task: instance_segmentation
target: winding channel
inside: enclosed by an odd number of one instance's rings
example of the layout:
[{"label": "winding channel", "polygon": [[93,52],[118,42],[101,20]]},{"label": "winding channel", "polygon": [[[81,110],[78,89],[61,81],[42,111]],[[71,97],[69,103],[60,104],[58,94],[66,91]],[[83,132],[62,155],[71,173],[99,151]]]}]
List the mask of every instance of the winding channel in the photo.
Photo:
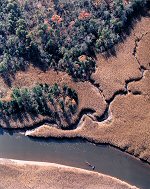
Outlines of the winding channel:
[{"label": "winding channel", "polygon": [[35,139],[26,137],[18,133],[5,132],[4,130],[0,129],[0,158],[6,158],[23,160],[38,161],[42,161],[61,164],[91,170],[91,168],[85,163],[86,161],[95,166],[95,171],[110,175],[111,176],[116,177],[122,180],[127,182],[132,185],[134,185],[142,189],[150,189],[150,165],[147,164],[115,148],[111,147],[107,145],[96,145],[86,141],[79,139],[65,139],[61,140],[51,139],[43,140],[45,139]]}]

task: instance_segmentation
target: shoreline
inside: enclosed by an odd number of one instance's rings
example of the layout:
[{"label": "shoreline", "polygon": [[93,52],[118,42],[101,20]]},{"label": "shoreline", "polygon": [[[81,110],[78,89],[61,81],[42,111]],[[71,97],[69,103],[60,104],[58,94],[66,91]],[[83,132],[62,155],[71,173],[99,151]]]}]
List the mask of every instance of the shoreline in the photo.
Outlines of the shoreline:
[{"label": "shoreline", "polygon": [[[42,137],[34,136],[26,135],[26,131],[25,133],[17,132],[20,134],[22,134],[27,137],[35,139],[40,141],[41,140],[46,140],[50,139],[59,140],[75,140],[77,139],[91,143],[94,145],[97,145],[108,146],[115,149],[116,150],[118,150],[125,153],[133,158],[134,158],[139,161],[143,162],[144,164],[148,164],[150,167],[150,160],[147,160],[146,158],[146,160],[137,156],[136,156],[133,154],[127,151],[125,147],[123,148],[120,147],[110,143],[108,143],[96,141],[94,139],[90,139],[81,137],[73,137],[75,138],[71,137],[72,138],[66,137],[48,137],[40,136]],[[33,130],[34,132],[34,129],[30,130],[32,131]],[[30,132],[29,130],[28,132]]]},{"label": "shoreline", "polygon": [[[61,84],[66,81],[69,86],[75,88],[80,94],[82,103],[80,102],[84,108],[96,107],[95,111],[99,114],[103,112],[103,111],[99,109],[104,109],[103,99],[109,104],[109,110],[112,115],[111,119],[106,118],[105,122],[94,119],[94,113],[91,117],[85,114],[81,119],[78,126],[74,129],[70,130],[62,130],[51,127],[44,122],[43,127],[38,124],[34,127],[34,122],[33,122],[33,127],[29,127],[29,125],[24,129],[29,130],[25,133],[35,138],[45,138],[49,137],[54,138],[80,138],[85,139],[95,144],[108,144],[124,152],[126,152],[136,158],[150,164],[150,144],[149,125],[150,121],[149,116],[149,87],[150,69],[148,51],[149,53],[149,45],[147,42],[150,36],[149,33],[149,17],[142,17],[140,21],[136,25],[133,30],[124,43],[117,46],[117,57],[111,57],[106,60],[99,56],[97,58],[97,71],[92,75],[93,83],[89,83],[83,87],[83,83],[78,84],[78,86],[72,81],[68,75],[58,72],[58,73],[51,71],[44,73],[32,67],[26,72],[17,72],[15,81],[13,81],[13,86],[18,87],[32,86],[35,81],[50,84],[57,82]],[[101,96],[102,100],[98,101],[100,105],[97,106],[96,100]],[[116,74],[113,74],[114,67],[117,63]],[[15,126],[14,130],[11,128],[6,128],[16,132],[16,127]],[[15,125],[18,127],[20,123],[16,122]],[[29,120],[24,120],[25,122],[29,124]],[[85,95],[90,93],[90,98]],[[143,50],[145,46],[148,47],[143,52]],[[134,55],[132,50],[136,51]],[[120,91],[127,92],[124,94]],[[101,87],[97,85],[101,83]],[[139,40],[137,43],[137,36]],[[83,117],[85,118],[82,123]],[[87,92],[81,93],[87,90]],[[23,128],[25,126],[21,124]]]},{"label": "shoreline", "polygon": [[[33,136],[31,135],[30,137],[30,132],[32,132],[36,131],[37,127],[34,128],[34,125],[32,129],[31,127],[31,130],[27,130],[27,128],[23,128],[19,129],[21,128],[15,130],[11,128],[2,128],[1,126],[0,130],[3,130],[5,133],[9,134],[9,131],[13,131],[13,133],[16,133],[32,139],[32,138],[40,141],[41,140],[47,140],[51,139],[58,140],[73,140],[77,139],[91,143],[94,145],[97,145],[110,146],[110,147],[125,153],[133,158],[134,158],[139,161],[140,161],[145,164],[148,164],[150,167],[150,160],[148,159],[140,158],[139,156],[135,156],[134,153],[129,152],[126,148],[127,147],[122,148],[111,143],[97,141],[93,139],[89,138],[80,137],[74,136],[76,137],[70,137],[70,138],[66,136],[67,137],[55,136],[50,137],[40,136]],[[44,125],[39,126],[41,127]],[[28,134],[29,132],[29,136]]]},{"label": "shoreline", "polygon": [[[60,177],[60,175],[65,178],[69,175],[69,181],[65,180],[59,180],[60,183],[60,181],[66,185],[65,181],[69,182],[74,180],[71,179],[75,179],[77,178],[71,176],[72,174],[75,176],[80,178],[82,184],[86,184],[87,188],[93,188],[107,189],[105,188],[124,189],[138,189],[137,187],[129,185],[129,184],[116,178],[96,172],[86,170],[79,168],[52,163],[44,162],[29,161],[19,160],[10,159],[0,158],[0,169],[3,167],[4,170],[7,169],[8,174],[9,172],[9,167],[11,171],[15,169],[15,172],[19,171],[20,169],[24,172],[22,172],[22,177],[25,173],[25,179],[26,178],[28,182],[27,174],[26,176],[25,172],[27,171],[28,172],[29,170],[30,174],[29,176],[30,178],[33,174],[32,181],[36,184],[35,179],[40,179],[40,183],[43,179],[43,178],[44,174],[40,174],[41,177],[37,177],[36,172],[34,171],[42,172],[42,173],[46,172],[48,174],[46,178],[44,178],[49,180],[49,179],[54,175],[50,173],[56,172],[58,174],[54,176],[56,177]],[[0,175],[5,177],[11,180],[10,176],[12,177],[11,175],[7,174],[7,175],[2,171],[0,171]],[[73,182],[72,188],[76,188],[76,185],[79,183]],[[57,183],[53,177],[55,185],[56,183],[55,188],[60,188],[56,186],[59,184]],[[94,181],[96,179],[95,187],[93,182],[91,186],[91,183],[93,178]],[[86,177],[90,177],[92,179],[88,180],[84,178]],[[8,181],[6,178],[5,180],[1,182],[5,182],[4,183]],[[44,185],[43,187],[42,184],[40,188],[44,189]],[[65,188],[70,188],[68,182],[68,187]],[[50,178],[48,178],[48,175],[50,175]],[[19,177],[16,177],[17,181]],[[35,188],[37,187],[32,187]]]}]

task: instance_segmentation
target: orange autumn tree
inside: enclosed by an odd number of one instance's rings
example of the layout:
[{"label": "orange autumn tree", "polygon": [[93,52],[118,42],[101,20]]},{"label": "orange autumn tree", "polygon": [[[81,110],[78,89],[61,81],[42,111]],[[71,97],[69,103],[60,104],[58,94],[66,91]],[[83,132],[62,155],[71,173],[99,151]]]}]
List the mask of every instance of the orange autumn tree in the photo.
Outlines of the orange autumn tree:
[{"label": "orange autumn tree", "polygon": [[60,24],[62,21],[63,20],[59,15],[55,14],[54,14],[51,19],[53,22]]},{"label": "orange autumn tree", "polygon": [[82,55],[78,57],[78,60],[81,62],[86,62],[87,60],[87,56],[86,55]]},{"label": "orange autumn tree", "polygon": [[84,10],[82,11],[81,11],[78,17],[79,20],[85,20],[90,18],[91,17],[91,13],[88,12]]}]

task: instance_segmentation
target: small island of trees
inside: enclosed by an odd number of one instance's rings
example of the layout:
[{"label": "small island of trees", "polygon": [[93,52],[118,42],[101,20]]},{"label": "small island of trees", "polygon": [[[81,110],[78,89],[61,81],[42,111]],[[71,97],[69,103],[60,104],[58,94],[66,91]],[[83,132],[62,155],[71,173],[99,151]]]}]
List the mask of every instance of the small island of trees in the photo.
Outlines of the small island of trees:
[{"label": "small island of trees", "polygon": [[67,86],[68,85],[63,85],[65,86],[61,87],[56,84],[55,83],[52,87],[46,84],[40,84],[30,89],[26,88],[20,88],[22,89],[15,88],[12,93],[11,96],[11,100],[9,101],[0,101],[0,116],[11,116],[22,112],[23,113],[27,113],[31,115],[36,115],[49,116],[53,122],[55,122],[59,127],[64,128],[69,127],[72,122],[73,115],[77,112],[78,102],[78,97],[75,91]]}]

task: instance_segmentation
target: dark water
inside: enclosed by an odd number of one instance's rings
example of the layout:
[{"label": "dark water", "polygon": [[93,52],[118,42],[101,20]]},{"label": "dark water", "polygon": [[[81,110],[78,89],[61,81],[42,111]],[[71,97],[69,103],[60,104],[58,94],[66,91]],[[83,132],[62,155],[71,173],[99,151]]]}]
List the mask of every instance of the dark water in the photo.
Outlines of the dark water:
[{"label": "dark water", "polygon": [[96,167],[95,170],[96,171],[110,175],[118,178],[143,189],[150,189],[150,166],[140,161],[121,151],[111,147],[102,145],[95,145],[91,143],[77,139],[75,140],[56,140],[52,139],[48,140],[34,140],[25,136],[18,134],[9,135],[8,133],[4,133],[0,135],[0,158],[7,158],[25,160],[43,161],[62,164],[70,166],[73,166],[86,169],[92,169],[84,162],[87,161]]}]

